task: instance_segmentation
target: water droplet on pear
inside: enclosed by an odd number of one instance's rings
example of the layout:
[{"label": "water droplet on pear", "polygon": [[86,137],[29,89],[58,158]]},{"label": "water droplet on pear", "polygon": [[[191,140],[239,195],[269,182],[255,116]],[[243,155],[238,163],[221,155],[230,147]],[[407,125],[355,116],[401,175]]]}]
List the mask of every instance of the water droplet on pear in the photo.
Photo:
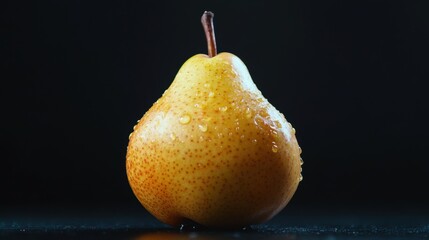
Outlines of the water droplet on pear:
[{"label": "water droplet on pear", "polygon": [[198,126],[200,130],[200,131],[205,132],[206,132],[208,127],[207,126],[206,124],[202,124],[198,125]]},{"label": "water droplet on pear", "polygon": [[190,116],[185,114],[186,115],[184,115],[179,118],[179,122],[184,125],[184,124],[188,124],[191,120],[191,117]]},{"label": "water droplet on pear", "polygon": [[275,143],[273,146],[272,144],[272,152],[277,153],[278,151],[278,147]]}]

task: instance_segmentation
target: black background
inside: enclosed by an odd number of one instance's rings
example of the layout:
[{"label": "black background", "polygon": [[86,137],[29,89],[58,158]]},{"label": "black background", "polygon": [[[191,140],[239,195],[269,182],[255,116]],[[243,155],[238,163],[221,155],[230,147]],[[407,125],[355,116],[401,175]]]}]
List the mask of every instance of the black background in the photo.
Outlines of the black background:
[{"label": "black background", "polygon": [[221,1],[209,3],[198,1],[108,1],[10,1],[1,3],[0,74],[1,83],[0,152],[0,206],[6,208],[36,206],[59,206],[65,208],[100,206],[125,206],[140,207],[128,185],[125,170],[125,157],[129,134],[134,124],[150,107],[170,84],[181,65],[192,55],[206,52],[206,44],[200,20],[203,10],[215,12],[215,27],[219,50],[234,53],[245,62],[255,82],[266,98],[284,114],[297,130],[297,136],[303,151],[303,181],[290,204],[291,209],[319,206],[334,208],[340,206],[351,209],[387,207],[398,209],[426,207],[429,200],[427,189],[429,177],[428,141],[429,20],[429,3],[422,1]]}]

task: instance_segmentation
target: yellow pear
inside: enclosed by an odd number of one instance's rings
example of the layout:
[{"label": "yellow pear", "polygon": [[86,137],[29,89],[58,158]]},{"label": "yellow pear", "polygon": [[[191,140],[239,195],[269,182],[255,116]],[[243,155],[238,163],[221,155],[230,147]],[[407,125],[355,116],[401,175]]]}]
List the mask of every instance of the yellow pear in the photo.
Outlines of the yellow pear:
[{"label": "yellow pear", "polygon": [[272,106],[256,87],[244,63],[236,56],[230,53],[216,53],[211,12],[204,12],[202,19],[208,41],[209,55],[197,54],[186,61],[180,69],[171,85],[139,121],[130,137],[126,159],[126,167],[129,183],[137,198],[148,211],[161,221],[173,226],[179,226],[183,223],[192,221],[207,227],[224,228],[236,228],[264,222],[270,219],[284,208],[294,194],[301,179],[301,151],[295,136],[295,130],[282,114]]}]

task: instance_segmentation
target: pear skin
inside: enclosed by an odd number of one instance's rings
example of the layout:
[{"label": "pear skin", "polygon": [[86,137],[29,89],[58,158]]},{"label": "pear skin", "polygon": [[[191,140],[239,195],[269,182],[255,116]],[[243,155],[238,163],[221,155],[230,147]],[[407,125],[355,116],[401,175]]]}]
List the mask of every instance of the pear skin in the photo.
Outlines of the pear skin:
[{"label": "pear skin", "polygon": [[135,127],[130,137],[126,158],[126,169],[129,183],[134,193],[143,206],[159,220],[173,226],[178,226],[190,220],[207,227],[220,228],[237,228],[264,222],[270,219],[284,208],[294,194],[301,179],[301,151],[295,136],[295,130],[282,114],[265,99],[254,83],[244,63],[236,56],[230,53],[219,53],[212,57],[201,54],[193,56],[183,64],[172,83],[162,96],[144,115]]}]

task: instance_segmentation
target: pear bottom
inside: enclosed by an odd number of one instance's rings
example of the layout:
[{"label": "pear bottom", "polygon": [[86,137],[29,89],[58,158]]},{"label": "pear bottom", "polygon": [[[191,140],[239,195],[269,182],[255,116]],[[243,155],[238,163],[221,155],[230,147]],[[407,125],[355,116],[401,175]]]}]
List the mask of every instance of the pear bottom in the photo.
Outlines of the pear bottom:
[{"label": "pear bottom", "polygon": [[[208,136],[201,131],[197,131],[193,133],[175,133],[174,141],[167,133],[165,138],[151,140],[147,139],[154,131],[149,122],[146,126],[144,118],[137,127],[131,139],[128,147],[126,167],[129,183],[134,193],[145,208],[161,221],[170,225],[176,226],[193,221],[206,227],[221,228],[238,228],[267,221],[283,209],[294,194],[300,181],[301,166],[300,161],[300,150],[294,134],[287,140],[284,133],[276,139],[275,150],[270,137],[262,134],[260,129],[247,130],[250,139],[235,142],[235,137],[221,132],[222,138],[213,139],[209,142],[200,141],[201,136]],[[187,144],[186,135],[193,135],[194,142],[188,139],[191,144]]]}]

